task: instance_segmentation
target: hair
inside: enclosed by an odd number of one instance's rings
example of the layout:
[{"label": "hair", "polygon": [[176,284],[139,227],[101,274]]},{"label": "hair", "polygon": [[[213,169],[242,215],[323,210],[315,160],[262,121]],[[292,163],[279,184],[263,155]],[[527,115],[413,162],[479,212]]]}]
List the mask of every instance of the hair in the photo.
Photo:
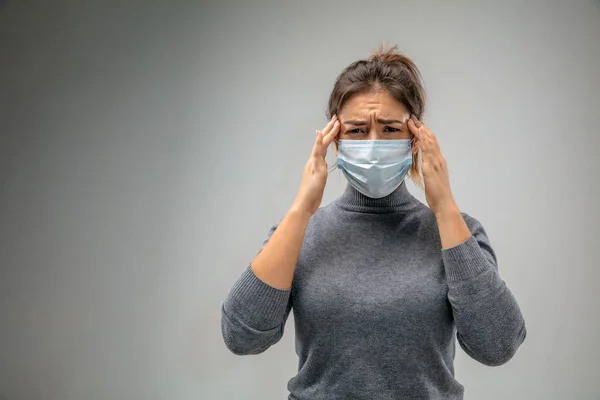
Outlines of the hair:
[{"label": "hair", "polygon": [[[420,72],[413,61],[398,51],[397,46],[386,48],[380,45],[370,56],[367,60],[355,61],[343,70],[336,80],[328,104],[326,115],[327,119],[331,119],[333,115],[338,114],[346,102],[354,95],[372,92],[385,91],[406,107],[409,113],[414,114],[420,121],[424,114],[426,101],[424,87]],[[416,185],[423,188],[423,184],[420,172],[420,152],[416,152],[413,156],[413,165],[408,174]]]}]

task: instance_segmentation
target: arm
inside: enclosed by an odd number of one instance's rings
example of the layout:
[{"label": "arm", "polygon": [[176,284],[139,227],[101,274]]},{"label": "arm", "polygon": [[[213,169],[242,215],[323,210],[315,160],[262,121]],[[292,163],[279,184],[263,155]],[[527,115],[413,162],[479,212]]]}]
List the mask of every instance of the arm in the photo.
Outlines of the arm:
[{"label": "arm", "polygon": [[457,339],[462,349],[474,359],[488,366],[502,365],[510,360],[526,337],[526,329],[524,320],[516,300],[498,273],[496,256],[484,229],[478,221],[457,211],[446,214],[436,214],[443,248],[442,255],[448,281],[448,299],[451,304],[457,329]]},{"label": "arm", "polygon": [[305,212],[292,209],[285,216],[264,246],[251,263],[251,267],[256,276],[270,286],[284,290],[291,287],[292,280],[308,223],[311,215]]},{"label": "arm", "polygon": [[335,115],[322,131],[317,131],[314,145],[310,156],[305,166],[301,184],[297,195],[292,205],[279,225],[272,229],[260,252],[256,256],[230,291],[222,306],[222,318],[221,323],[223,338],[228,348],[235,354],[259,354],[282,338],[286,321],[292,308],[291,287],[295,269],[310,217],[316,212],[320,205],[327,178],[327,165],[325,158],[327,148],[338,134],[340,125]]},{"label": "arm", "polygon": [[229,350],[238,355],[261,353],[279,341],[283,335],[286,322],[292,307],[291,289],[290,287],[309,217],[301,213],[289,211],[278,226],[272,227],[260,251],[231,289],[222,306],[221,328],[224,341]]},{"label": "arm", "polygon": [[436,216],[442,244],[442,255],[448,283],[448,299],[451,304],[457,329],[457,337],[460,345],[472,358],[486,365],[501,365],[511,358],[525,338],[526,332],[524,320],[516,300],[498,273],[495,255],[483,227],[474,219],[460,213],[451,192],[446,161],[441,152],[436,136],[421,122],[414,115],[408,122],[409,129],[416,139],[413,144],[413,150],[416,154],[418,145],[423,154],[422,168],[427,202]]}]

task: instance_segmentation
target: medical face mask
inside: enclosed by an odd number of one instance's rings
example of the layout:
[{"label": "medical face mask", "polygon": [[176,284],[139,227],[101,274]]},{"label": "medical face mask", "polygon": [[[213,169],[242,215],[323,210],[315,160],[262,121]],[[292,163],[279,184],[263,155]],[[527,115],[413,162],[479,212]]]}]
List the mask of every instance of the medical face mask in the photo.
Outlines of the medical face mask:
[{"label": "medical face mask", "polygon": [[339,140],[338,147],[337,165],[343,172],[350,184],[361,193],[371,198],[381,198],[390,194],[401,185],[412,164],[411,139],[399,139],[397,140]]}]

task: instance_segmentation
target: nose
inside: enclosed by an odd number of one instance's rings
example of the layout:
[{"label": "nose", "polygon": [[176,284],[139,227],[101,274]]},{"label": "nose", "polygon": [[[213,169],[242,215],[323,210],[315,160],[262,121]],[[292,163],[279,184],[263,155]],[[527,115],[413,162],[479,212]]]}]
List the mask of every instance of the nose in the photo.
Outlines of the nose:
[{"label": "nose", "polygon": [[381,139],[380,134],[378,131],[376,126],[372,125],[371,126],[369,129],[367,137],[368,140],[377,140]]}]

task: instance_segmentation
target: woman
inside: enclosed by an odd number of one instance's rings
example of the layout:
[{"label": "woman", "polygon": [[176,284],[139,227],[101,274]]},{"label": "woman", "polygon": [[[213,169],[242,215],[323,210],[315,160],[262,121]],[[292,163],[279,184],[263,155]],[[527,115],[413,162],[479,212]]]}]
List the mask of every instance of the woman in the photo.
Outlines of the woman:
[{"label": "woman", "polygon": [[[394,48],[376,51],[369,59],[354,62],[339,75],[329,101],[329,124],[318,132],[296,197],[281,223],[272,228],[263,247],[233,286],[222,306],[222,333],[227,347],[235,354],[259,354],[281,339],[290,310],[294,308],[299,373],[288,382],[289,399],[463,399],[464,387],[454,379],[455,334],[462,349],[474,359],[490,367],[507,363],[527,336],[525,324],[517,302],[498,273],[495,254],[481,224],[474,218],[460,212],[451,192],[446,164],[434,134],[421,121],[425,104],[423,87],[417,66]],[[337,164],[349,182],[345,192],[330,204],[319,209],[328,173],[325,155],[332,142],[337,156]],[[409,193],[404,182],[406,173],[419,185],[423,182],[428,208]]]}]

